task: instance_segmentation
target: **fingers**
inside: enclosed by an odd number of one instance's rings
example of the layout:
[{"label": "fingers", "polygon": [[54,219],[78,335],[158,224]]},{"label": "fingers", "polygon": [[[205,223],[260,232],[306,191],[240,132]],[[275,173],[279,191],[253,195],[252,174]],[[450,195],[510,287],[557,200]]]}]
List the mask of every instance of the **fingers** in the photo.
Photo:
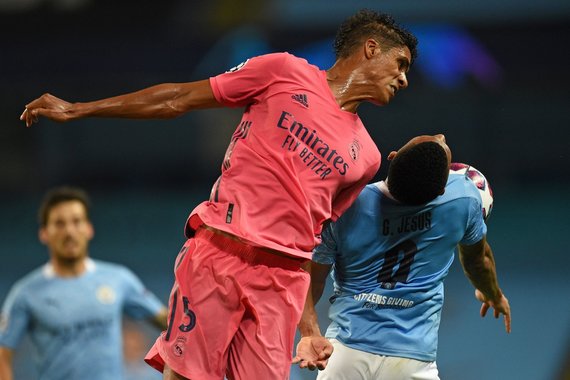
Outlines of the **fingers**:
[{"label": "fingers", "polygon": [[490,307],[489,304],[485,303],[482,303],[481,307],[480,312],[481,317],[485,317],[487,312],[488,311]]},{"label": "fingers", "polygon": [[298,359],[300,360],[294,361],[293,360],[293,364],[295,364],[299,363],[299,368],[304,369],[308,369],[312,371],[318,368],[321,369],[324,369],[324,366],[321,368],[318,366],[317,362],[304,360]]},{"label": "fingers", "polygon": [[301,357],[297,356],[292,360],[292,364],[299,364],[299,368],[304,369],[308,369],[312,371],[317,369],[321,370],[325,370],[328,360],[328,358],[324,360],[303,360]]},{"label": "fingers", "polygon": [[31,110],[26,107],[20,117],[20,120],[24,121],[26,125],[26,127],[30,127],[33,123],[37,123],[39,119],[39,110]]},{"label": "fingers", "polygon": [[477,289],[475,289],[475,298],[479,301],[481,302],[485,302],[485,299],[482,293]]},{"label": "fingers", "polygon": [[328,360],[319,360],[321,361],[317,361],[317,368],[320,370],[324,370],[326,367]]},{"label": "fingers", "polygon": [[32,111],[28,113],[30,117],[32,123],[37,123],[39,119],[40,110],[32,110]]},{"label": "fingers", "polygon": [[318,359],[321,360],[326,360],[332,355],[333,349],[332,345],[327,345],[329,346],[324,347],[322,351],[318,354]]},{"label": "fingers", "polygon": [[507,333],[511,333],[511,318],[510,314],[506,314],[504,318],[505,328]]},{"label": "fingers", "polygon": [[[504,315],[504,319],[505,329],[507,333],[511,333],[511,318],[510,311],[508,307],[505,309],[497,308],[493,307],[493,314],[496,319],[498,319],[502,313]],[[484,317],[491,306],[487,303],[483,303],[481,307],[480,312],[481,317]]]},{"label": "fingers", "polygon": [[38,117],[37,110],[36,110],[43,96],[42,97],[35,100],[27,104],[26,105],[24,110],[20,117],[20,120],[24,121],[26,125],[26,127],[30,127],[33,123],[38,121]]},{"label": "fingers", "polygon": [[32,119],[30,113],[30,112],[27,107],[26,107],[20,117],[20,120],[24,121],[26,125],[26,127],[30,127],[32,123]]},{"label": "fingers", "polygon": [[51,115],[50,108],[52,107],[53,99],[58,99],[47,93],[25,105],[25,109],[21,115],[19,120],[25,121],[26,127],[30,127],[33,124],[38,122],[40,116],[45,116],[50,117]]},{"label": "fingers", "polygon": [[308,368],[309,370],[313,370],[317,368],[317,362],[312,360],[303,359],[301,355],[296,355],[292,360],[292,364],[299,364],[299,367],[303,369]]},{"label": "fingers", "polygon": [[33,112],[35,111],[31,110],[28,110],[26,113],[26,126],[29,127],[36,121],[38,120],[37,118],[37,114],[34,118]]},{"label": "fingers", "polygon": [[323,370],[326,368],[327,360],[319,360],[317,361],[311,361],[307,362],[305,367],[301,364],[300,368],[306,368],[310,370],[311,371],[313,371],[317,369],[319,370]]}]

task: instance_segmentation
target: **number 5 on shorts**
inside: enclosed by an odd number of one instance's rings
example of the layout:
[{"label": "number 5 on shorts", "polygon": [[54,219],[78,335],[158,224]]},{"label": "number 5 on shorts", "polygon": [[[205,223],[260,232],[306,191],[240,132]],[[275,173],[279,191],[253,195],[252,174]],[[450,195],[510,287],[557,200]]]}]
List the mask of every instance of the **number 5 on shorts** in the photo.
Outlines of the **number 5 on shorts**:
[{"label": "number 5 on shorts", "polygon": [[187,297],[184,296],[182,297],[184,309],[184,314],[189,317],[189,321],[187,324],[183,324],[183,323],[179,326],[179,330],[183,332],[188,332],[192,330],[195,326],[196,322],[196,317],[195,313],[191,310],[189,308],[189,301]]}]

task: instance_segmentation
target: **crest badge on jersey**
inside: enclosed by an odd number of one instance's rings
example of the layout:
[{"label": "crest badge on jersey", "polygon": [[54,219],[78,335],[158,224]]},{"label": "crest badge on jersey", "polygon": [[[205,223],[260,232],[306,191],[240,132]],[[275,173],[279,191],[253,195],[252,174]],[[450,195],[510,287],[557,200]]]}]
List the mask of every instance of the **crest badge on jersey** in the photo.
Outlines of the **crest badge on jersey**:
[{"label": "crest badge on jersey", "polygon": [[248,58],[247,60],[234,67],[225,72],[228,73],[229,73],[237,71],[241,69],[246,65],[249,60]]},{"label": "crest badge on jersey", "polygon": [[106,305],[112,304],[116,301],[116,296],[115,292],[112,287],[111,287],[107,285],[102,285],[97,289],[96,294],[97,299],[103,304],[108,304]]},{"label": "crest badge on jersey", "polygon": [[353,161],[357,161],[360,155],[361,147],[361,145],[358,140],[353,140],[353,141],[349,146],[349,154],[351,158]]}]

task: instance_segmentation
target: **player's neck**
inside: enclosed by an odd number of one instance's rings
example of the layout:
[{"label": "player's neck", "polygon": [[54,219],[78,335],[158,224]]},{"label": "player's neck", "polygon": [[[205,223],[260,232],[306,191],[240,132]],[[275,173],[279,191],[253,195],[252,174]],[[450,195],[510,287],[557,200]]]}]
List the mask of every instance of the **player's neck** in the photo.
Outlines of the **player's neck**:
[{"label": "player's neck", "polygon": [[54,257],[50,258],[50,263],[53,269],[55,275],[59,277],[77,277],[81,275],[87,271],[88,258],[86,256],[81,258],[73,259],[65,259]]},{"label": "player's neck", "polygon": [[363,79],[359,71],[355,69],[354,58],[348,58],[346,59],[337,60],[333,66],[326,71],[327,82],[340,108],[345,111],[349,112],[356,113],[358,106],[365,100],[369,97],[360,93],[361,85]]},{"label": "player's neck", "polygon": [[375,183],[375,186],[386,196],[393,200],[396,200],[391,194],[388,187],[388,182],[387,184],[388,179],[386,178],[385,180],[381,181]]},{"label": "player's neck", "polygon": [[356,113],[359,105],[364,102],[370,102],[374,104],[378,104],[375,98],[376,84],[369,80],[367,74],[357,65],[350,61],[339,60],[330,69],[326,71],[327,82],[340,108],[345,111],[349,112]]}]

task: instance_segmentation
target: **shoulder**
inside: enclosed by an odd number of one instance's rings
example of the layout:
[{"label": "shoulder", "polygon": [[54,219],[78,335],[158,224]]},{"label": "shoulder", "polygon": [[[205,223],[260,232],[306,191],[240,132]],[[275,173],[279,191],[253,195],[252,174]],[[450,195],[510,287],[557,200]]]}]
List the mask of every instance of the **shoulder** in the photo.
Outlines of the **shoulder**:
[{"label": "shoulder", "polygon": [[267,54],[260,55],[249,58],[238,65],[228,70],[226,73],[230,73],[242,71],[253,68],[258,67],[262,67],[273,68],[280,67],[291,59],[295,58],[294,56],[288,53],[269,53]]},{"label": "shoulder", "polygon": [[383,189],[383,181],[372,183],[366,185],[360,193],[358,198],[363,202],[368,201],[379,200],[384,196]]},{"label": "shoulder", "polygon": [[309,63],[306,59],[298,57],[287,52],[279,52],[277,53],[271,53],[254,57],[243,63],[244,67],[248,65],[254,66],[255,65],[263,65],[263,67],[276,72],[281,72],[284,74],[291,74],[296,72],[319,71],[319,68]]},{"label": "shoulder", "polygon": [[481,196],[478,189],[471,180],[460,174],[452,174],[449,177],[444,194],[438,197],[429,204],[435,209],[439,209],[438,215],[446,220],[450,221],[449,215],[454,215],[453,219],[458,220],[468,218],[477,210],[481,210],[482,206]]},{"label": "shoulder", "polygon": [[478,200],[480,201],[480,197],[479,192],[477,188],[474,183],[463,175],[459,174],[450,174],[446,185],[445,192],[443,197],[449,200],[455,199],[468,198]]},{"label": "shoulder", "polygon": [[274,53],[270,53],[258,56],[253,59],[265,60],[272,62],[285,62],[303,64],[310,64],[304,59],[296,56],[290,53],[286,52],[278,52]]},{"label": "shoulder", "polygon": [[42,266],[33,270],[24,276],[14,283],[13,287],[21,289],[32,288],[39,286],[42,286],[45,282],[49,280],[47,275],[45,273],[45,266]]},{"label": "shoulder", "polygon": [[44,289],[47,281],[50,281],[44,273],[44,266],[42,266],[33,270],[15,282],[12,286],[9,293],[8,297],[14,300],[24,296],[29,293],[34,292],[38,289]]},{"label": "shoulder", "polygon": [[380,203],[387,201],[393,203],[397,203],[390,194],[388,189],[384,181],[380,181],[366,185],[358,196],[357,200],[360,204],[360,207],[368,208],[375,207]]}]

